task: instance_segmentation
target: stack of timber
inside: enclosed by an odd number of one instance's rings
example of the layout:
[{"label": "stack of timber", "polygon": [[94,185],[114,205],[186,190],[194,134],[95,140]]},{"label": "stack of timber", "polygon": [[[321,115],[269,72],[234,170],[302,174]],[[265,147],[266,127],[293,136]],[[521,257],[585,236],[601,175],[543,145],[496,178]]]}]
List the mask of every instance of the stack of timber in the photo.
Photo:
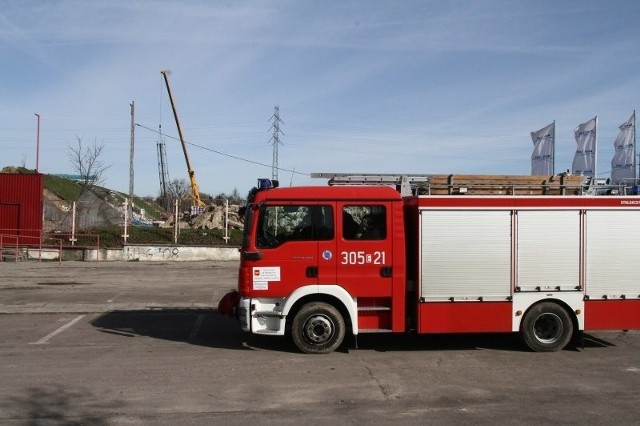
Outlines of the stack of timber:
[{"label": "stack of timber", "polygon": [[476,175],[453,174],[449,175],[429,175],[427,183],[420,186],[420,194],[437,195],[455,195],[459,194],[476,195],[518,195],[522,196],[533,195],[582,195],[588,183],[588,178],[581,176],[562,175],[548,176],[524,175]]}]

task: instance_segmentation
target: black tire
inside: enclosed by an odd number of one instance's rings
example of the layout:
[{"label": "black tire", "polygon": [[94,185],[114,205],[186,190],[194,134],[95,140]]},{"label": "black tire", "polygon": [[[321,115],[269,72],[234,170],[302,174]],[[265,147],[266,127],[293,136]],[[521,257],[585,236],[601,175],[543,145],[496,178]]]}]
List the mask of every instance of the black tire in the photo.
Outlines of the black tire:
[{"label": "black tire", "polygon": [[296,346],[303,352],[310,354],[324,354],[332,352],[342,344],[345,336],[345,323],[344,319],[338,310],[334,307],[326,303],[318,302],[312,302],[303,306],[295,316],[292,323],[291,332],[292,338]]},{"label": "black tire", "polygon": [[569,314],[565,309],[556,303],[552,302],[541,302],[534,306],[526,313],[521,326],[521,335],[526,345],[532,350],[538,352],[554,352],[563,349],[571,340],[573,333],[573,323]]}]

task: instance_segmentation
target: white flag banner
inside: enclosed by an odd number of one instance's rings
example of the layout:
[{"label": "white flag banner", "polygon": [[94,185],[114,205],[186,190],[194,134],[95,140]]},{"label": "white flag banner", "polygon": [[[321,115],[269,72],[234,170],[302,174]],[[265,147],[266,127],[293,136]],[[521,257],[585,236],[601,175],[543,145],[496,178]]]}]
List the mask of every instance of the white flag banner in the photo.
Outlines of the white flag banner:
[{"label": "white flag banner", "polygon": [[592,119],[581,124],[574,129],[574,133],[577,146],[572,166],[572,174],[593,177],[595,178],[596,159],[597,127],[597,116]]},{"label": "white flag banner", "polygon": [[626,122],[619,126],[620,131],[614,142],[614,155],[611,164],[611,182],[617,185],[624,179],[633,179],[635,176],[634,164],[635,148],[635,112]]},{"label": "white flag banner", "polygon": [[531,158],[531,175],[544,175],[549,176],[554,174],[553,167],[554,160],[553,156],[555,139],[555,122],[537,131],[531,132],[531,136],[534,148]]}]

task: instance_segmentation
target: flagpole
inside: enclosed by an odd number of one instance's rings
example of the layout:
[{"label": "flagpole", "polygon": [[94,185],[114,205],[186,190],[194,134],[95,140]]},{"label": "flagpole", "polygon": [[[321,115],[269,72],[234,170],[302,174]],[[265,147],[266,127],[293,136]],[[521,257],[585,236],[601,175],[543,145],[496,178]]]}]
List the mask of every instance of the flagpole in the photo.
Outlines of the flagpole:
[{"label": "flagpole", "polygon": [[597,185],[597,156],[598,136],[598,117],[596,114],[595,119],[595,136],[594,157],[594,176],[595,182]]},{"label": "flagpole", "polygon": [[552,150],[552,171],[551,175],[554,176],[555,174],[555,136],[556,132],[555,119],[553,122],[553,131]]},{"label": "flagpole", "polygon": [[634,172],[634,184],[638,183],[635,181],[640,175],[637,168],[637,162],[636,135],[636,112],[634,109],[633,114],[633,158],[634,164],[633,162]]}]

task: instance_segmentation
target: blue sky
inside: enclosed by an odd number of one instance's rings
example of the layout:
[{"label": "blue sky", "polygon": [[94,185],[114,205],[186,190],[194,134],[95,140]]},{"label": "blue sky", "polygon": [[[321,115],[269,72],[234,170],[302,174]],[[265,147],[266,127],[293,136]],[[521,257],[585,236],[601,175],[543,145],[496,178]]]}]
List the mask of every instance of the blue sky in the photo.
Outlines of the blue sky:
[{"label": "blue sky", "polygon": [[36,112],[41,116],[40,172],[72,173],[68,152],[80,137],[84,144],[104,144],[103,160],[109,165],[105,186],[129,192],[130,101],[136,104],[135,194],[156,196],[159,191],[155,130],[161,125],[166,138],[170,180],[188,178],[174,120],[159,70],[171,69],[170,80],[200,190],[212,194],[237,190],[244,194],[259,177],[271,177],[271,117],[278,104],[283,132],[279,149],[279,178],[283,185],[324,184],[307,176],[312,172],[530,174],[531,132],[556,121],[556,171],[570,169],[575,150],[574,127],[598,115],[598,174],[608,178],[617,129],[640,104],[640,1],[627,1],[305,1],[51,1],[4,0],[0,13],[0,167],[14,164],[35,168]]}]

